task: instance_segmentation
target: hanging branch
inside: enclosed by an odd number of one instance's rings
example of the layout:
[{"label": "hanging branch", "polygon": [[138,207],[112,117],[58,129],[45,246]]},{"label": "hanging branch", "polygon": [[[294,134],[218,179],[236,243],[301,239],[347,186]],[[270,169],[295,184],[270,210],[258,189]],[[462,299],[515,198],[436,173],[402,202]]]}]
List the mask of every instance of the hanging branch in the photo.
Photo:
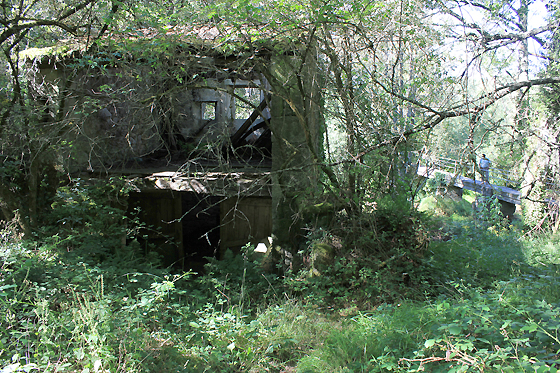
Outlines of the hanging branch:
[{"label": "hanging branch", "polygon": [[[333,166],[348,163],[352,163],[369,153],[377,149],[383,148],[387,146],[393,146],[411,136],[433,128],[438,125],[446,119],[482,112],[502,98],[523,88],[530,88],[536,86],[555,84],[560,84],[560,77],[550,77],[548,78],[534,79],[526,81],[513,83],[502,86],[489,93],[482,95],[476,100],[469,102],[470,108],[467,104],[457,105],[447,110],[441,110],[430,107],[396,92],[389,90],[380,83],[375,82],[390,94],[416,106],[424,109],[432,114],[422,125],[403,132],[371,146],[359,153],[351,159],[346,159],[336,162],[330,163],[329,166]],[[472,104],[477,102],[482,102],[478,104]]]}]

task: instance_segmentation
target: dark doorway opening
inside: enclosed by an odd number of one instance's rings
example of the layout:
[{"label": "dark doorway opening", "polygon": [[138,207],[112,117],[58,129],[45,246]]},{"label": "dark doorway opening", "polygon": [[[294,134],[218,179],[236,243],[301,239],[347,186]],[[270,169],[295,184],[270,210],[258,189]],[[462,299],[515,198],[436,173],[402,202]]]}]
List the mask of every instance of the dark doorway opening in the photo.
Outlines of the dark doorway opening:
[{"label": "dark doorway opening", "polygon": [[196,271],[200,271],[205,263],[207,263],[207,257],[219,258],[220,228],[220,203],[224,197],[201,195],[190,192],[184,192],[182,195],[182,204],[183,216],[181,220],[183,239],[183,248],[185,255],[185,268],[190,268]]},{"label": "dark doorway opening", "polygon": [[266,242],[272,231],[272,205],[270,197],[245,197],[245,198],[203,195],[192,192],[180,192],[169,190],[153,190],[137,193],[131,193],[129,197],[129,212],[133,215],[134,209],[139,208],[139,220],[144,224],[138,237],[146,252],[155,252],[161,256],[163,265],[185,270],[191,269],[201,273],[209,257],[218,259],[228,249],[238,252],[246,244],[250,242],[256,245],[260,242]]}]

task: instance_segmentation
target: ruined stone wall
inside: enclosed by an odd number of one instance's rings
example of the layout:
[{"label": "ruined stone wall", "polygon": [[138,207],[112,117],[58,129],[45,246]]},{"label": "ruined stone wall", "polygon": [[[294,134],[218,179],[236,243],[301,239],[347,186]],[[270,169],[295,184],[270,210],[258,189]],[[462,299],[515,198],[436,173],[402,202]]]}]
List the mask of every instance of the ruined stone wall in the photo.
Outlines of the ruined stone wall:
[{"label": "ruined stone wall", "polygon": [[[234,77],[227,74],[214,78],[193,79],[201,72],[192,66],[172,71],[182,71],[182,78],[167,74],[163,80],[160,73],[149,66],[132,64],[122,67],[76,68],[69,65],[49,68],[39,72],[46,85],[37,84],[35,97],[58,97],[48,104],[52,107],[52,121],[62,123],[64,142],[61,142],[61,159],[67,171],[98,170],[113,168],[171,146],[181,146],[180,140],[195,146],[207,144],[218,146],[233,133],[243,120],[235,117],[235,101],[231,95],[236,85]],[[254,75],[243,74],[242,79],[259,79],[267,95],[271,96],[267,113],[272,133],[272,196],[272,216],[275,245],[296,253],[301,239],[301,222],[298,218],[298,199],[308,191],[317,188],[319,176],[318,163],[321,159],[322,130],[323,126],[320,79],[316,57],[308,47],[305,57],[296,53],[276,55],[249,69]],[[221,70],[215,66],[202,68],[204,71]],[[51,92],[44,88],[50,84]]]},{"label": "ruined stone wall", "polygon": [[199,145],[222,143],[234,132],[234,103],[231,96],[233,88],[229,79],[220,80],[206,79],[198,84],[189,85],[163,78],[156,70],[141,65],[98,69],[94,68],[75,69],[71,64],[39,69],[35,75],[32,94],[40,105],[48,102],[48,122],[60,128],[60,159],[65,169],[71,172],[88,170],[101,171],[121,166],[141,159],[160,149],[179,148],[188,142]]}]

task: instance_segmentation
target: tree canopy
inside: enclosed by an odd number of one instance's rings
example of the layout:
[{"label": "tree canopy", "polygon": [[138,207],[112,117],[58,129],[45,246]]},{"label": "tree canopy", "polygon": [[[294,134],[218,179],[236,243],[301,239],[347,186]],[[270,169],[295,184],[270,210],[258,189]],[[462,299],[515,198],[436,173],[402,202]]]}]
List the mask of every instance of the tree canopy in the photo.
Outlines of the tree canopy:
[{"label": "tree canopy", "polygon": [[[444,371],[449,372],[516,371],[556,372],[559,365],[560,129],[560,11],[557,0],[275,0],[1,0],[0,7],[0,168],[0,362],[2,372],[34,371],[129,372],[157,371],[222,372]],[[249,197],[258,200],[260,211],[254,214],[274,237],[243,237],[243,247],[217,247],[212,240],[226,228],[235,234],[253,222],[241,205]],[[521,214],[502,214],[504,205],[491,194],[503,187],[521,191]],[[478,162],[483,153],[506,174],[498,186]],[[460,175],[480,189],[461,196],[454,186]],[[436,159],[453,164],[453,173],[427,172]],[[153,153],[159,157],[135,185],[136,173]],[[218,125],[218,106],[226,107],[228,127]],[[197,252],[196,240],[206,242],[211,250]],[[245,140],[257,131],[262,135],[253,142]],[[267,247],[263,257],[254,247]],[[236,189],[226,191],[232,179]],[[186,123],[198,123],[185,131]]]},{"label": "tree canopy", "polygon": [[[21,224],[26,227],[34,225],[37,207],[36,194],[44,175],[53,174],[57,166],[56,153],[68,124],[60,116],[63,112],[51,113],[57,125],[45,129],[36,105],[30,105],[26,73],[21,57],[24,50],[74,41],[81,43],[84,57],[93,52],[105,42],[153,32],[180,32],[185,25],[216,27],[222,47],[234,42],[244,47],[244,53],[247,59],[271,36],[283,38],[284,50],[297,47],[301,50],[316,48],[324,91],[323,102],[327,136],[325,154],[316,159],[328,181],[324,184],[333,196],[345,195],[344,201],[355,208],[366,194],[393,193],[383,188],[389,184],[393,190],[400,166],[402,150],[418,151],[432,139],[438,140],[464,119],[467,127],[458,134],[458,140],[469,146],[461,152],[452,149],[456,144],[440,150],[466,155],[463,159],[468,163],[476,159],[477,149],[489,146],[488,133],[495,133],[509,146],[509,168],[523,167],[532,157],[526,147],[532,134],[537,134],[533,105],[536,96],[532,87],[543,86],[552,91],[560,81],[555,69],[555,37],[558,26],[554,5],[547,4],[550,16],[534,26],[528,22],[529,9],[537,3],[439,1],[428,3],[413,1],[364,2],[360,1],[344,2],[289,1],[275,2],[228,1],[202,2],[164,1],[159,3],[97,0],[52,2],[37,1],[4,1],[2,5],[0,42],[5,70],[1,111],[2,151],[5,168],[9,164],[21,171],[23,179],[18,181],[12,175],[3,177],[0,189],[5,217],[22,213]],[[490,109],[512,96],[514,119],[490,119]],[[540,58],[539,66],[549,66],[536,74],[529,71],[530,58]],[[529,40],[538,45],[538,56],[531,56],[528,49]],[[21,194],[32,196],[22,201]],[[299,68],[307,62],[303,57]]]}]

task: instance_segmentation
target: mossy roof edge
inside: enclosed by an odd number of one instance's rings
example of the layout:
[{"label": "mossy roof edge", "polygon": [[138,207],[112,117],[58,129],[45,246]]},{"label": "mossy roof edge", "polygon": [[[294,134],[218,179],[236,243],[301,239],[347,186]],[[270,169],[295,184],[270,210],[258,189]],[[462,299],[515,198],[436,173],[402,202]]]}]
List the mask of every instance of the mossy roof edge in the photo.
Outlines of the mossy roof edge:
[{"label": "mossy roof edge", "polygon": [[[111,34],[104,37],[92,44],[83,39],[60,40],[56,45],[40,48],[31,48],[20,52],[20,59],[29,61],[37,60],[54,62],[72,58],[85,53],[94,45],[100,50],[117,52],[121,49],[132,54],[136,53],[144,55],[153,51],[143,48],[134,49],[130,46],[144,47],[147,45],[155,48],[154,52],[161,52],[167,47],[174,47],[179,46],[192,49],[206,56],[218,56],[229,57],[248,52],[272,52],[283,54],[289,51],[293,51],[298,43],[285,35],[275,35],[258,28],[250,28],[239,31],[231,27],[202,26],[200,27],[175,27],[164,30],[144,29],[116,34]],[[155,47],[160,43],[159,48]]]}]

